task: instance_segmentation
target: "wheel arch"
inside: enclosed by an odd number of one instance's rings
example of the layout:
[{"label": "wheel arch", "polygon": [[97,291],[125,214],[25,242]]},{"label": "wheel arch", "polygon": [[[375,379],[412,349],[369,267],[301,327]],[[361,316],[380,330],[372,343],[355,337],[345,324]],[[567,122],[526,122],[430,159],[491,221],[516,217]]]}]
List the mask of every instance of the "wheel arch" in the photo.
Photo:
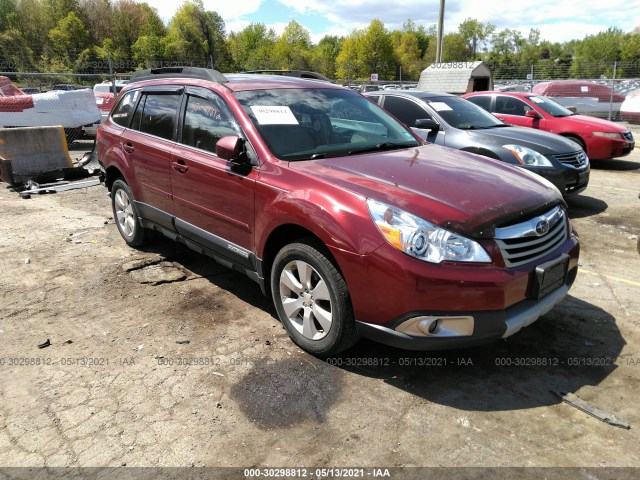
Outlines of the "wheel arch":
[{"label": "wheel arch", "polygon": [[559,135],[563,136],[564,137],[575,141],[580,144],[582,148],[587,154],[587,148],[586,143],[583,138],[579,135],[574,133],[560,133]]},{"label": "wheel arch", "polygon": [[337,260],[330,250],[326,243],[318,235],[307,228],[298,224],[290,223],[280,225],[271,231],[265,242],[262,252],[261,276],[265,279],[264,283],[267,295],[270,295],[270,282],[269,280],[274,260],[278,253],[285,245],[301,241],[309,243],[317,249],[321,250],[340,272],[344,277],[344,274]]},{"label": "wheel arch", "polygon": [[123,174],[117,166],[111,165],[106,169],[105,180],[105,185],[110,192],[114,182],[118,179],[122,179],[125,183],[129,183]]}]

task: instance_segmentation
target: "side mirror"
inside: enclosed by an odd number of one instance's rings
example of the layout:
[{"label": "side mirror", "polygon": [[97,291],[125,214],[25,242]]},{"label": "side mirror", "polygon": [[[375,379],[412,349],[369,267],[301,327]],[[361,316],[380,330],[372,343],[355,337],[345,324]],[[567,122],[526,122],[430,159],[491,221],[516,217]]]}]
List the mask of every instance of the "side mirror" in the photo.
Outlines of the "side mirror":
[{"label": "side mirror", "polygon": [[430,118],[425,118],[421,119],[417,119],[415,122],[414,127],[417,128],[428,130],[439,130],[440,126],[436,121]]},{"label": "side mirror", "polygon": [[529,118],[536,119],[540,119],[541,117],[541,116],[537,111],[533,110],[529,110],[525,112],[525,116]]},{"label": "side mirror", "polygon": [[227,136],[220,138],[216,144],[215,150],[218,157],[230,161],[242,162],[244,151],[244,140],[237,136]]}]

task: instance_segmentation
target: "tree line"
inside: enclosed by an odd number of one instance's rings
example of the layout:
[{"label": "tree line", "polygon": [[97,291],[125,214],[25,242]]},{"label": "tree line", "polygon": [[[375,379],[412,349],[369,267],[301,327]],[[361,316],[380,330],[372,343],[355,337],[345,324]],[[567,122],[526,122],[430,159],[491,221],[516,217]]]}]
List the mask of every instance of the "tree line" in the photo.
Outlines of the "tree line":
[{"label": "tree line", "polygon": [[[416,80],[423,69],[436,59],[436,25],[425,26],[408,19],[400,30],[389,31],[381,20],[374,18],[366,28],[355,30],[346,36],[326,36],[314,43],[308,30],[293,19],[280,35],[262,23],[253,23],[238,32],[227,32],[222,17],[216,12],[206,10],[201,0],[187,0],[166,25],[149,3],[132,0],[0,0],[0,67],[1,71],[86,73],[105,72],[110,64],[119,72],[171,64],[213,66],[223,72],[263,69],[289,69],[314,70],[330,78],[344,80],[366,80],[373,72],[385,79]],[[534,65],[546,78],[581,77],[590,76],[589,69],[602,64],[601,71],[609,75],[613,61],[620,62],[618,78],[625,75],[625,65],[640,65],[640,28],[628,33],[614,26],[594,35],[562,43],[543,40],[538,29],[532,28],[527,34],[508,28],[499,30],[495,25],[468,18],[443,38],[443,62],[456,62],[482,60],[490,64],[496,76],[520,78]],[[638,75],[640,68],[627,67],[627,73]]]}]

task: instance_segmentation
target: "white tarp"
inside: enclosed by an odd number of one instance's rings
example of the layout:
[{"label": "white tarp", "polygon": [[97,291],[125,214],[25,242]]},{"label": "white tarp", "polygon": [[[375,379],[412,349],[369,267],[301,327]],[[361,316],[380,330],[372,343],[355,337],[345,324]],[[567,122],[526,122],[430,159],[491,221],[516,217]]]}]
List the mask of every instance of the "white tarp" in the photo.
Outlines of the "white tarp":
[{"label": "white tarp", "polygon": [[93,92],[88,89],[71,91],[53,91],[45,93],[30,95],[0,96],[0,127],[45,126],[55,126],[60,125],[66,128],[75,128],[101,121],[101,114],[97,106]]}]

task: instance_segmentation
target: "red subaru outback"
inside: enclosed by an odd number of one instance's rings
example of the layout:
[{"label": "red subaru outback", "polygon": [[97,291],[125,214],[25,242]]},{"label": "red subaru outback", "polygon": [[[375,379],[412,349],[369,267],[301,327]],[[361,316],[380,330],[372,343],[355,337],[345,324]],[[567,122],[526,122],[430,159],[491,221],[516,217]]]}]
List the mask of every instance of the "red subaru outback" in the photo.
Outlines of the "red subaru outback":
[{"label": "red subaru outback", "polygon": [[272,297],[282,323],[293,341],[306,351],[319,356],[329,356],[350,346],[360,335],[407,349],[435,349],[467,346],[506,337],[538,319],[564,298],[577,273],[579,245],[558,190],[540,177],[488,158],[424,143],[376,104],[348,89],[325,82],[264,75],[223,75],[215,70],[182,68],[141,71],[123,91],[110,116],[98,129],[97,146],[119,231],[129,246],[142,246],[153,229],[244,273]]}]

